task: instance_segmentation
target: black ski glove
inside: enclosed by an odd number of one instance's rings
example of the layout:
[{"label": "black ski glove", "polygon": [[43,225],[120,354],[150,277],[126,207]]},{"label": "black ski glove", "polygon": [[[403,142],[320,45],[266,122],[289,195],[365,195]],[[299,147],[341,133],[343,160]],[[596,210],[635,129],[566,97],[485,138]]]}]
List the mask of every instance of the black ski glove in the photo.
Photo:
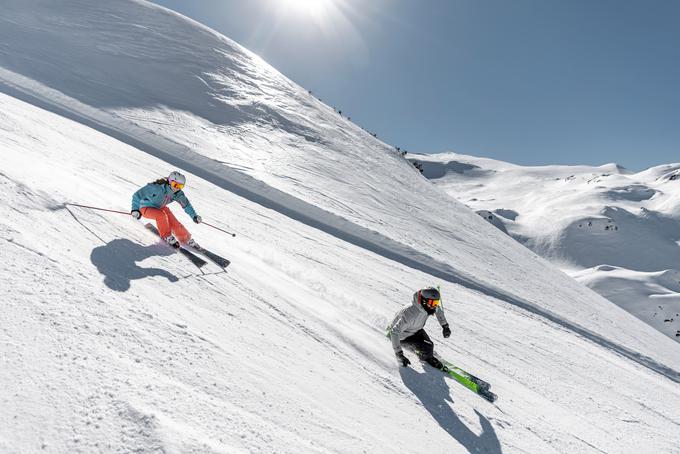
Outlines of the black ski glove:
[{"label": "black ski glove", "polygon": [[451,333],[451,331],[448,324],[446,324],[442,326],[442,333],[444,338],[446,338],[450,337]]},{"label": "black ski glove", "polygon": [[403,351],[396,352],[396,356],[399,362],[402,367],[407,367],[411,364],[409,358],[405,357]]},{"label": "black ski glove", "polygon": [[197,215],[193,217],[193,221],[198,224],[200,224],[202,221],[202,219],[200,215]]},{"label": "black ski glove", "polygon": [[137,220],[141,218],[141,212],[138,210],[133,210],[131,211],[131,215],[134,219],[138,219]]}]

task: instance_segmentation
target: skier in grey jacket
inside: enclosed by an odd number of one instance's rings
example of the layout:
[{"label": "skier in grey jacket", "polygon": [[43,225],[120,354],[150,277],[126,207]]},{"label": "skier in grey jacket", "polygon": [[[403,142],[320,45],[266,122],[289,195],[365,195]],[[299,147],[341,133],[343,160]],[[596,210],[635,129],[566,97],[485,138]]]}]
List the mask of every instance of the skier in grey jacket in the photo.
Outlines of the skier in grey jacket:
[{"label": "skier in grey jacket", "polygon": [[388,327],[388,334],[391,340],[395,354],[401,366],[406,367],[410,365],[410,360],[403,355],[402,344],[414,347],[420,359],[434,367],[442,370],[446,367],[434,355],[434,344],[423,328],[429,316],[435,314],[442,328],[444,338],[450,337],[451,332],[443,310],[441,306],[441,296],[438,289],[430,287],[418,291],[414,294],[412,303],[406,306],[399,311],[392,322]]}]

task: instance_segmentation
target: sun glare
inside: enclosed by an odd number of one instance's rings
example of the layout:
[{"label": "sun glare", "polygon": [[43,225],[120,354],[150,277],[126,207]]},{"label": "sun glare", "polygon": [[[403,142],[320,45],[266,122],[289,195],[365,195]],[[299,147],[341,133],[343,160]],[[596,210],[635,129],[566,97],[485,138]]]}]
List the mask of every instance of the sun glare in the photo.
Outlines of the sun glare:
[{"label": "sun glare", "polygon": [[280,6],[286,13],[301,16],[306,16],[320,22],[330,13],[334,6],[335,0],[278,0]]},{"label": "sun glare", "polygon": [[267,44],[275,36],[285,36],[298,39],[297,45],[303,46],[324,47],[350,55],[352,61],[365,61],[369,52],[354,21],[363,16],[354,7],[355,0],[266,0],[267,10],[273,14],[274,26],[265,31]]}]

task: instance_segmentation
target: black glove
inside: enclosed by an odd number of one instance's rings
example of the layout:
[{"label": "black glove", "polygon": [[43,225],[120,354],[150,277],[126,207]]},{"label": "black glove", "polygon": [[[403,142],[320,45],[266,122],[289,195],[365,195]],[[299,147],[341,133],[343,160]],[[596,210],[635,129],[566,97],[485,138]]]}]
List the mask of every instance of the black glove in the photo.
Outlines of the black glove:
[{"label": "black glove", "polygon": [[137,220],[141,218],[141,212],[138,210],[133,210],[131,211],[131,215],[134,219],[138,219]]},{"label": "black glove", "polygon": [[448,324],[446,324],[442,326],[442,333],[444,338],[446,338],[450,337],[451,333],[451,331]]},{"label": "black glove", "polygon": [[200,224],[202,221],[202,219],[200,215],[197,215],[193,217],[193,221],[198,224]]},{"label": "black glove", "polygon": [[396,356],[399,362],[402,367],[407,367],[411,364],[409,358],[405,357],[403,351],[396,352]]}]

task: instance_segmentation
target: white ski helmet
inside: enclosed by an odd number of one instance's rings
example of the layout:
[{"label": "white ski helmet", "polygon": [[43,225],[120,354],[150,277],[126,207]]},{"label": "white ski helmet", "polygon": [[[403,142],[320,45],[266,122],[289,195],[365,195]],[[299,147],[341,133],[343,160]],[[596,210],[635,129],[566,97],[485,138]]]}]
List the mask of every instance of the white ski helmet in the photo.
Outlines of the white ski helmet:
[{"label": "white ski helmet", "polygon": [[186,183],[186,179],[184,175],[177,171],[174,171],[170,173],[168,177],[168,181],[172,187],[172,183],[175,182],[183,187]]}]

